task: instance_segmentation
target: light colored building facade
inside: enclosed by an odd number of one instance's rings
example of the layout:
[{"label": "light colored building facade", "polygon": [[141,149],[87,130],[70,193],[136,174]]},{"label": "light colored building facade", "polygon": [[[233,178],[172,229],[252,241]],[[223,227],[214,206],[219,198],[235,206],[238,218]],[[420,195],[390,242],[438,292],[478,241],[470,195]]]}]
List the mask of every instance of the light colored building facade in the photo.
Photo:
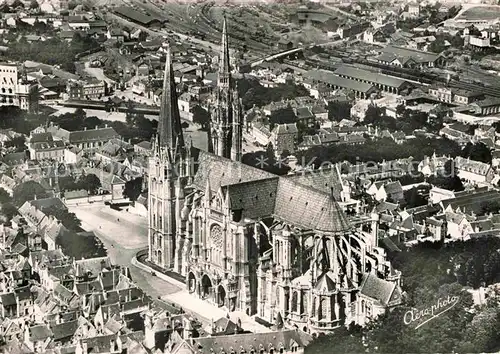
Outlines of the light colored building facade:
[{"label": "light colored building facade", "polygon": [[18,68],[17,64],[5,63],[0,63],[0,106],[12,105],[17,106],[24,110],[31,112],[36,111],[38,107],[38,84],[29,81],[25,78],[23,78]]}]

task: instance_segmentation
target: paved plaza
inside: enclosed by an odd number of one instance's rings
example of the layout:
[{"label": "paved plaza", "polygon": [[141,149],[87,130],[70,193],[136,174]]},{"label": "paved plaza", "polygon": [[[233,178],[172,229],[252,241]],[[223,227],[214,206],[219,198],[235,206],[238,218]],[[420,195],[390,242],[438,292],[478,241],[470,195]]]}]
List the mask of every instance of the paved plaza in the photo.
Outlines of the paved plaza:
[{"label": "paved plaza", "polygon": [[[156,298],[160,297],[164,300],[175,303],[188,312],[194,313],[206,324],[223,317],[227,316],[228,312],[193,296],[186,290],[174,284],[154,276],[149,272],[142,270],[130,263],[138,251],[147,247],[147,219],[143,217],[124,211],[114,210],[100,202],[86,205],[69,206],[69,211],[74,213],[81,220],[82,228],[88,231],[93,231],[105,246],[113,263],[128,266],[134,282],[152,297]],[[243,312],[234,312],[229,315],[236,323],[239,318],[244,329],[254,332],[264,332],[269,330],[258,324]]]},{"label": "paved plaza", "polygon": [[70,206],[69,210],[74,213],[82,222],[82,228],[88,231],[93,231],[105,246],[109,256],[113,263],[129,267],[134,282],[152,297],[156,298],[182,290],[178,286],[164,281],[154,276],[150,273],[133,266],[131,263],[137,252],[147,247],[147,219],[127,212],[114,210],[102,203],[95,203],[90,205]]}]

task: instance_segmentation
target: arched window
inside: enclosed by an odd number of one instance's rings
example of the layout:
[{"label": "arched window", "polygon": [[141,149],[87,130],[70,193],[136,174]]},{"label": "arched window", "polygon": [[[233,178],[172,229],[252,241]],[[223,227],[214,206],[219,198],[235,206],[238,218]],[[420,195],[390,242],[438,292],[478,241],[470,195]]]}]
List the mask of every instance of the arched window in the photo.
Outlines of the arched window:
[{"label": "arched window", "polygon": [[308,313],[308,303],[307,292],[303,292],[302,294],[301,301],[301,309],[300,313]]},{"label": "arched window", "polygon": [[296,291],[294,291],[292,295],[292,298],[291,311],[297,312],[298,310],[298,292]]},{"label": "arched window", "polygon": [[316,316],[316,299],[317,298],[313,297],[312,304],[312,311],[311,316],[314,317]]},{"label": "arched window", "polygon": [[327,319],[328,317],[329,308],[328,304],[328,300],[327,298],[323,298],[321,301],[320,308],[321,306],[321,319]]}]

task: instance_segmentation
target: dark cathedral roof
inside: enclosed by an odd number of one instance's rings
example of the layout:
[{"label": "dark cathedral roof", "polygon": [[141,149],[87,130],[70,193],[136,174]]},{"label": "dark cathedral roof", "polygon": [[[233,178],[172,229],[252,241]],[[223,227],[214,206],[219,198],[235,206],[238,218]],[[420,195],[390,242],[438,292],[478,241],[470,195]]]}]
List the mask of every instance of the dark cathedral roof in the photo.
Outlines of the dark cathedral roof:
[{"label": "dark cathedral roof", "polygon": [[[197,164],[198,169],[193,181],[193,186],[199,190],[205,190],[208,181],[211,191],[215,193],[221,188],[224,196],[229,195],[231,210],[241,210],[241,219],[247,218],[254,219],[266,217],[273,217],[299,227],[332,233],[342,233],[350,229],[349,222],[332,194],[324,191],[324,187],[317,189],[310,185],[301,184],[300,179],[277,176],[257,168],[214,155],[204,151],[199,151]],[[338,190],[338,186],[335,186],[334,190]]]},{"label": "dark cathedral roof", "polygon": [[217,192],[220,186],[224,186],[272,178],[277,178],[277,176],[273,174],[239,162],[234,161],[200,150],[197,162],[198,169],[193,181],[193,185],[200,190],[204,190],[208,181],[213,192]]}]

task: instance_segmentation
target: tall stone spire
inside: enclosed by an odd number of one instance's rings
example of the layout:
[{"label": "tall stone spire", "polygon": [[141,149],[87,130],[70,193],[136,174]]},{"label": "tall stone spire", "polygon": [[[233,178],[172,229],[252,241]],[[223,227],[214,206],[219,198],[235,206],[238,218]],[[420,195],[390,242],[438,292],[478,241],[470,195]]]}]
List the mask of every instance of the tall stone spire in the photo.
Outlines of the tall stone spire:
[{"label": "tall stone spire", "polygon": [[170,49],[168,49],[166,59],[157,138],[154,148],[154,153],[149,160],[148,183],[148,210],[149,216],[148,221],[149,257],[150,261],[163,268],[174,269],[178,271],[179,265],[176,261],[178,240],[177,229],[181,225],[180,216],[180,206],[183,202],[184,198],[183,190],[189,178],[188,168],[189,162],[185,159],[188,155],[184,141],[178,105],[177,95],[171,61]]},{"label": "tall stone spire", "polygon": [[224,15],[223,23],[222,38],[221,43],[219,63],[218,84],[219,87],[228,87],[229,89],[231,76],[230,71],[230,66],[229,45],[228,41],[227,30],[226,18]]},{"label": "tall stone spire", "polygon": [[167,52],[163,85],[163,92],[161,98],[160,112],[158,125],[159,143],[160,147],[167,148],[171,154],[175,154],[184,147],[184,142],[178,105],[177,95],[171,59],[170,48],[168,48]]},{"label": "tall stone spire", "polygon": [[223,24],[222,37],[219,61],[218,82],[215,94],[215,106],[212,112],[211,119],[211,127],[210,134],[211,144],[208,145],[213,149],[213,153],[226,158],[231,158],[233,127],[233,121],[232,82],[230,66],[229,48],[226,19],[224,16]]}]

